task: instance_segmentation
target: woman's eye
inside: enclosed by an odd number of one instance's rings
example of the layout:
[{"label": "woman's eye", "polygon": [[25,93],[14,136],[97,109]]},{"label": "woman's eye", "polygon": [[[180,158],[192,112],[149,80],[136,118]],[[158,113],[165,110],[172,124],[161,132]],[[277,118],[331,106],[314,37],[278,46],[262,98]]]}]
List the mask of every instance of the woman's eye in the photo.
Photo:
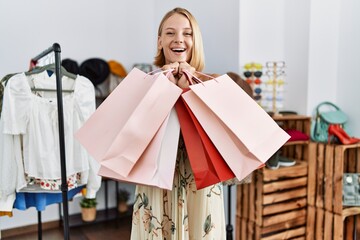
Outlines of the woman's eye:
[{"label": "woman's eye", "polygon": [[186,36],[192,36],[192,33],[191,32],[187,32],[183,34]]},{"label": "woman's eye", "polygon": [[166,32],[166,35],[174,35],[174,33],[172,32]]}]

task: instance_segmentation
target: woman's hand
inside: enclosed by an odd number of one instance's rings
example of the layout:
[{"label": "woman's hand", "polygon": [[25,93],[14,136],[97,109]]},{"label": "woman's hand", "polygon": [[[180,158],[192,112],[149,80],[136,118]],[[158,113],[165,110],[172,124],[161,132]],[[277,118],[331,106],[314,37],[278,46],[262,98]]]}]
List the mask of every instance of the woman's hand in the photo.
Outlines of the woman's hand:
[{"label": "woman's hand", "polygon": [[[191,78],[191,76],[195,74],[196,69],[190,65],[186,62],[182,62],[179,64],[178,71],[179,79],[177,83],[178,86],[182,88],[188,88],[189,86],[189,81],[188,77]],[[187,77],[187,73],[189,73],[188,75]]]},{"label": "woman's hand", "polygon": [[168,76],[168,79],[175,84],[179,83],[178,82],[178,79],[174,76],[178,75],[179,63],[177,62],[173,63],[171,63],[163,66],[161,69],[164,71],[172,69],[174,70],[170,72],[172,73],[166,74],[164,75]]}]

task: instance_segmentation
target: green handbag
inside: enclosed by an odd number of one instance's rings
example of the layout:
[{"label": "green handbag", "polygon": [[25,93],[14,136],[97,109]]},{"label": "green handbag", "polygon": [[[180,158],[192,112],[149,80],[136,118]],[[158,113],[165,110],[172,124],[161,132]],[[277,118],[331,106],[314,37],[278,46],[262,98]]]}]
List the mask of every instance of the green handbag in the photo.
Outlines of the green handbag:
[{"label": "green handbag", "polygon": [[[330,102],[323,102],[316,106],[316,112],[315,121],[312,122],[311,134],[311,138],[313,141],[320,142],[328,142],[328,129],[330,124],[337,124],[341,125],[344,129],[345,131],[346,127],[346,123],[348,119],[346,114],[337,106],[334,104]],[[328,110],[323,110],[326,109]]]}]

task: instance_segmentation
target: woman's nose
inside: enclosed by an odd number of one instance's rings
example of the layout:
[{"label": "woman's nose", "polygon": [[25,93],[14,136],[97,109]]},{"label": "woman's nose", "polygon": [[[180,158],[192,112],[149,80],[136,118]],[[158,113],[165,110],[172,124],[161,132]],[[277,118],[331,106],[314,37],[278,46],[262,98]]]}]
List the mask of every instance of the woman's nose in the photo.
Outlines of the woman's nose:
[{"label": "woman's nose", "polygon": [[174,42],[177,43],[183,43],[183,36],[181,34],[177,34]]}]

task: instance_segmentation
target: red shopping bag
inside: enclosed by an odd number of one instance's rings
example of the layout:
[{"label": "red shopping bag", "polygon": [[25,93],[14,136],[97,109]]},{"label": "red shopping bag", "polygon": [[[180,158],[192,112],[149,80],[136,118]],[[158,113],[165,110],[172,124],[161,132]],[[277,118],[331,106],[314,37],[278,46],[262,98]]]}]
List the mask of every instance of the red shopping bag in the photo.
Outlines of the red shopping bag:
[{"label": "red shopping bag", "polygon": [[241,180],[255,170],[263,165],[289,138],[288,134],[278,126],[272,118],[227,75],[223,75],[215,79],[209,80],[199,84],[190,85],[191,90],[181,95],[194,114],[209,137],[234,173],[238,180]]},{"label": "red shopping bag", "polygon": [[134,68],[96,110],[85,123],[76,133],[75,136],[88,152],[92,156],[103,166],[125,177],[127,176],[163,123],[182,91],[179,87],[172,83],[161,73],[154,75],[147,74],[138,69]]},{"label": "red shopping bag", "polygon": [[197,189],[201,189],[208,186],[233,178],[235,176],[209,138],[204,131],[191,111],[181,99],[179,99],[175,106],[178,115],[182,133],[184,140],[190,163],[194,176]]},{"label": "red shopping bag", "polygon": [[139,184],[159,187],[163,189],[171,190],[173,186],[173,182],[176,159],[177,154],[180,129],[179,123],[175,109],[173,108],[150,143],[132,169],[126,178],[122,176],[111,169],[101,166],[98,174],[101,176],[111,178],[117,180]]}]

